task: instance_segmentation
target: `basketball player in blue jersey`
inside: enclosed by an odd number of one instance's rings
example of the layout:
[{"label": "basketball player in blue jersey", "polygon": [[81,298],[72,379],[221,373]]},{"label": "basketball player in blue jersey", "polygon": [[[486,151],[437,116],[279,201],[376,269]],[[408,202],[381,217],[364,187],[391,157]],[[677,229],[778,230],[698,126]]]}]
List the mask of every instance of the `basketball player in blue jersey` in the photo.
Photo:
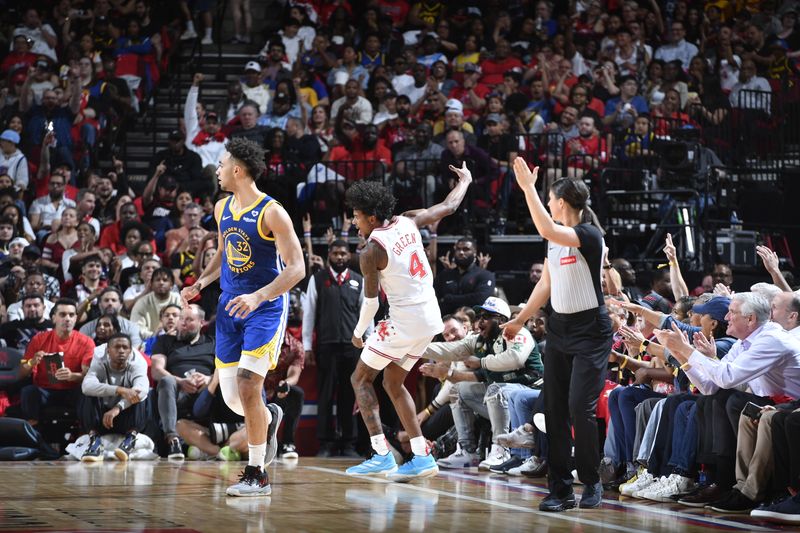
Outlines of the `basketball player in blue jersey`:
[{"label": "basketball player in blue jersey", "polygon": [[272,493],[265,467],[275,458],[277,450],[277,430],[283,414],[276,404],[265,406],[262,396],[264,379],[268,371],[275,368],[284,336],[288,313],[289,290],[305,276],[305,265],[300,245],[289,216],[281,205],[256,187],[254,179],[265,171],[264,150],[253,142],[242,138],[229,141],[219,164],[217,173],[221,189],[233,193],[215,204],[215,217],[219,226],[218,248],[214,257],[194,284],[183,289],[181,295],[185,305],[211,283],[219,278],[222,291],[216,317],[216,365],[219,370],[220,386],[225,402],[233,411],[245,417],[249,449],[248,463],[238,483],[227,488],[226,494],[232,496],[263,496]]}]

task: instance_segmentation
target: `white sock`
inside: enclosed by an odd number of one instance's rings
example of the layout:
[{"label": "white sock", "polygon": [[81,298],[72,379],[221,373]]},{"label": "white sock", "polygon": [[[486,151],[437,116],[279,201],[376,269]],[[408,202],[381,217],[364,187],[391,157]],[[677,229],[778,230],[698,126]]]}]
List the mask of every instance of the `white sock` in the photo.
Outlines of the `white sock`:
[{"label": "white sock", "polygon": [[187,26],[187,30],[192,32],[196,31],[195,30],[194,24],[192,20],[188,20],[186,24]]},{"label": "white sock", "polygon": [[429,451],[426,440],[423,435],[419,437],[410,438],[410,443],[412,451],[415,456],[425,456],[429,454]]},{"label": "white sock", "polygon": [[204,34],[205,38],[211,39],[212,37],[212,28],[208,27],[206,29],[205,27]]},{"label": "white sock", "polygon": [[263,469],[265,460],[266,452],[266,442],[256,445],[248,443],[249,452],[248,463],[249,466],[255,466]]},{"label": "white sock", "polygon": [[372,436],[370,438],[372,447],[378,455],[385,455],[389,453],[388,444],[383,433],[378,435]]}]

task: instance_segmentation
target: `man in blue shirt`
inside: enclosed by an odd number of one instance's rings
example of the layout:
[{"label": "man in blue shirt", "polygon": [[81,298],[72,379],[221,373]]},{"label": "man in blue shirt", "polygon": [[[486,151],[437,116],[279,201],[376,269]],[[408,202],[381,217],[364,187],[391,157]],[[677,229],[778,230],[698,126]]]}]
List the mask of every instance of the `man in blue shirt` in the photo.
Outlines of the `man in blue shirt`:
[{"label": "man in blue shirt", "polygon": [[620,88],[620,95],[607,101],[603,121],[604,125],[609,126],[613,126],[615,129],[624,130],[631,127],[635,119],[639,114],[650,112],[646,101],[642,96],[638,95],[638,86],[635,77],[629,75],[621,77]]}]

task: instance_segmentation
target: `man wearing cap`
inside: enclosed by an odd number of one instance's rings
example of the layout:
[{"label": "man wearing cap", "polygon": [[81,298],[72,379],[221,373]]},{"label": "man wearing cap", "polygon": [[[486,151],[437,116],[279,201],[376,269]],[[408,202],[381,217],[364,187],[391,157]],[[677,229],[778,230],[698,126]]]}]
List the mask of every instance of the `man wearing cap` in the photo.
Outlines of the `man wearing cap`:
[{"label": "man wearing cap", "polygon": [[203,169],[203,176],[204,182],[209,182],[213,191],[214,177],[218,162],[225,150],[225,145],[227,138],[221,130],[218,113],[206,110],[204,123],[201,124],[198,112],[198,97],[200,85],[203,80],[203,74],[196,73],[187,95],[184,107],[184,122],[186,130],[185,147],[200,156]]},{"label": "man wearing cap", "polygon": [[485,133],[478,139],[477,146],[487,152],[497,166],[505,173],[510,170],[512,162],[516,158],[518,151],[518,144],[513,136],[506,132],[506,120],[503,115],[496,113],[490,113],[486,118],[484,122],[485,126]]},{"label": "man wearing cap", "polygon": [[[157,244],[165,245],[165,233],[172,228],[171,216],[174,209],[178,191],[178,185],[173,175],[165,174],[164,165],[160,163],[153,176],[147,184],[141,198],[141,204],[144,214],[141,220],[153,230]],[[134,202],[140,201],[138,197]]]},{"label": "man wearing cap", "polygon": [[297,116],[300,110],[300,106],[294,104],[290,96],[287,92],[281,90],[275,93],[268,113],[262,115],[257,122],[259,126],[271,129],[274,128],[285,130],[287,122],[290,116]]},{"label": "man wearing cap", "polygon": [[163,165],[165,174],[173,176],[181,188],[190,192],[195,196],[212,189],[214,184],[203,179],[202,161],[199,155],[193,151],[187,149],[185,142],[185,137],[180,130],[173,130],[168,137],[168,148],[157,152],[151,160],[148,172],[153,175],[159,165]]},{"label": "man wearing cap", "polygon": [[480,68],[474,63],[466,63],[464,66],[464,77],[461,85],[453,88],[449,94],[450,98],[462,102],[463,106],[463,115],[468,119],[474,115],[479,114],[486,104],[486,97],[490,94],[491,90],[489,87],[479,81],[481,74]]},{"label": "man wearing cap", "polygon": [[472,146],[476,146],[477,142],[477,138],[474,133],[474,129],[470,123],[464,120],[464,109],[461,101],[451,98],[446,101],[445,107],[444,120],[438,120],[434,125],[433,131],[434,135],[433,141],[444,147],[446,143],[446,133],[454,130],[462,132],[466,143]]},{"label": "man wearing cap", "polygon": [[411,113],[412,108],[410,99],[405,95],[400,94],[396,98],[395,102],[396,110],[396,117],[388,120],[384,122],[381,128],[380,137],[386,146],[391,148],[393,153],[397,153],[405,147],[411,141],[417,121],[413,117]]},{"label": "man wearing cap", "polygon": [[18,133],[12,130],[8,129],[0,133],[0,174],[8,174],[14,182],[14,188],[18,191],[26,191],[29,179],[27,158],[18,147],[21,139]]},{"label": "man wearing cap", "polygon": [[[507,321],[512,316],[507,302],[495,297],[489,297],[479,306],[474,307],[478,317],[479,333],[451,342],[431,343],[422,357],[436,360],[435,364],[424,364],[420,369],[424,375],[448,380],[455,385],[456,400],[451,406],[456,429],[458,433],[458,447],[452,455],[436,462],[442,468],[463,468],[475,466],[485,469],[501,464],[510,458],[508,450],[497,443],[497,436],[509,431],[510,417],[503,393],[505,389],[530,387],[541,377],[543,367],[538,348],[530,332],[522,327],[511,342],[504,338],[499,325]],[[474,431],[475,415],[488,419],[492,428],[492,448],[484,461],[478,464],[477,437]],[[454,361],[463,361],[468,370],[464,371],[453,370],[449,363]]]},{"label": "man wearing cap", "polygon": [[243,82],[241,84],[242,91],[246,99],[256,103],[258,106],[259,114],[266,114],[269,108],[269,104],[271,96],[269,86],[262,81],[262,66],[256,61],[250,61],[245,65]]}]

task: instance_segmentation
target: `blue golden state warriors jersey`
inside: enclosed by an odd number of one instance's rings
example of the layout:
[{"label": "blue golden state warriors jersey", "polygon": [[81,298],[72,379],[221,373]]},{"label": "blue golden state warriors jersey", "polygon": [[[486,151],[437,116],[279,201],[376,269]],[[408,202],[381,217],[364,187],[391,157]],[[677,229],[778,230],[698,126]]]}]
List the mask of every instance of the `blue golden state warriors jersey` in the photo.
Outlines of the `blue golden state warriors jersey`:
[{"label": "blue golden state warriors jersey", "polygon": [[253,292],[272,282],[283,268],[283,264],[278,253],[273,235],[265,235],[261,229],[262,220],[266,207],[276,200],[265,194],[252,204],[238,211],[231,210],[233,196],[229,196],[223,205],[219,223],[219,228],[223,238],[223,254],[220,285],[224,292],[235,294],[245,294]]}]

